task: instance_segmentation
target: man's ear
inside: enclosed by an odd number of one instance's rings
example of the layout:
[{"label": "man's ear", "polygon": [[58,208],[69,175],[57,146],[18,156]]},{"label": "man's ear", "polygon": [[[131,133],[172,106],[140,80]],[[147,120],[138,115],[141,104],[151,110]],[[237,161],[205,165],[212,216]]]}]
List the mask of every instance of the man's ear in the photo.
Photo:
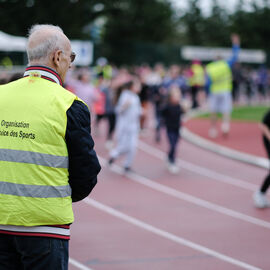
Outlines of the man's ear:
[{"label": "man's ear", "polygon": [[58,67],[60,64],[61,54],[61,50],[58,50],[54,52],[53,57],[52,59],[55,66]]}]

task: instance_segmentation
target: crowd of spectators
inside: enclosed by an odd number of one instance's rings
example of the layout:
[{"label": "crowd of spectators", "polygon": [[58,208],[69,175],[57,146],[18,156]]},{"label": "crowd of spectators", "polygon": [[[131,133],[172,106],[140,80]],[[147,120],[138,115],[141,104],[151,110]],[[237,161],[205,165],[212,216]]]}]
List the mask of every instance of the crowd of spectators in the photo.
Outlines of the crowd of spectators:
[{"label": "crowd of spectators", "polygon": [[[202,85],[197,94],[197,99],[194,105],[191,79],[192,75],[191,65],[179,66],[181,65],[172,65],[166,68],[163,64],[158,63],[152,67],[146,63],[139,66],[127,67],[119,67],[111,66],[110,74],[105,75],[96,68],[89,69],[81,68],[73,69],[70,73],[68,78],[66,87],[80,97],[87,103],[94,114],[97,114],[99,119],[104,115],[110,115],[110,119],[112,119],[113,110],[117,97],[117,92],[118,88],[131,79],[131,76],[137,76],[141,82],[141,90],[139,94],[140,99],[143,109],[143,113],[141,117],[141,128],[143,132],[147,124],[148,113],[150,104],[154,107],[156,117],[157,129],[159,129],[160,115],[160,109],[166,104],[170,87],[177,87],[181,93],[183,103],[191,108],[194,107],[206,106],[208,92],[207,85]],[[254,68],[242,65],[237,62],[233,67],[232,71],[233,77],[233,100],[235,105],[255,104],[260,103],[265,105],[270,98],[269,84],[270,86],[270,76],[269,71],[264,65]],[[82,85],[84,80],[87,85],[87,92]],[[114,120],[110,120],[111,124]],[[159,139],[157,134],[157,140]]]},{"label": "crowd of spectators", "polygon": [[[194,100],[194,88],[192,84],[192,65],[173,65],[166,67],[159,62],[152,67],[147,64],[129,67],[116,67],[105,62],[94,67],[86,68],[75,67],[70,70],[67,78],[65,87],[69,90],[73,92],[85,102],[86,102],[95,118],[96,131],[98,134],[98,127],[99,123],[102,118],[107,118],[109,122],[109,127],[107,137],[108,141],[112,139],[112,134],[115,123],[114,107],[116,102],[118,89],[124,84],[128,82],[134,75],[138,77],[141,83],[141,90],[139,94],[142,107],[143,108],[140,123],[142,133],[145,130],[150,104],[152,104],[154,108],[156,119],[156,140],[159,141],[160,119],[161,121],[160,109],[166,104],[169,92],[171,87],[178,88],[182,95],[182,102],[186,105],[191,108],[206,106],[206,102],[208,93],[207,85],[202,85],[196,95],[196,100]],[[254,68],[237,63],[232,67],[233,83],[233,88],[232,93],[234,105],[266,104],[270,98],[270,93],[269,89],[270,83],[270,72],[265,65]],[[2,71],[0,74],[0,85],[15,80],[23,76],[20,72],[13,73]]]},{"label": "crowd of spectators", "polygon": [[[155,104],[160,103],[160,96],[164,96],[171,85],[176,85],[180,88],[184,98],[192,102],[192,85],[190,77],[192,72],[191,65],[178,65],[176,64],[166,67],[161,62],[152,67],[146,63],[138,66],[126,67],[117,67],[112,65],[108,65],[111,70],[101,77],[100,67],[81,68],[77,67],[72,69],[66,86],[69,90],[80,89],[80,94],[82,95],[82,99],[87,98],[86,102],[90,105],[95,98],[94,89],[99,79],[114,91],[118,87],[123,83],[130,74],[134,74],[138,76],[142,83],[142,90],[140,96],[143,107],[147,106],[147,101],[151,101]],[[253,67],[236,62],[232,69],[233,79],[233,99],[235,104],[244,104],[263,103],[269,101],[270,93],[269,89],[270,85],[270,70],[264,65]],[[23,72],[2,71],[0,74],[0,85],[15,80],[23,76]],[[207,95],[207,85],[199,95],[200,103],[205,100],[203,96]],[[145,120],[142,117],[142,122]]]},{"label": "crowd of spectators", "polygon": [[[185,112],[193,108],[201,107],[206,108],[208,107],[207,99],[209,92],[207,84],[207,78],[203,79],[205,67],[197,60],[189,65],[181,66],[176,64],[166,67],[159,62],[152,67],[147,64],[129,67],[117,67],[109,64],[103,59],[94,67],[73,67],[66,76],[65,88],[74,93],[87,104],[91,112],[92,122],[94,127],[93,131],[96,136],[100,134],[99,126],[101,121],[107,121],[106,142],[105,147],[110,150],[113,146],[113,138],[115,127],[117,124],[117,106],[120,96],[126,85],[135,79],[140,82],[140,91],[137,93],[139,97],[141,107],[141,111],[139,119],[139,131],[142,136],[147,132],[147,127],[155,127],[155,136],[153,139],[158,143],[161,138],[161,127],[171,126],[166,122],[166,116],[163,110],[168,107],[171,92],[179,92],[180,96],[181,112]],[[270,81],[269,70],[263,65],[256,68],[248,67],[236,62],[232,68],[233,84],[233,88],[232,93],[234,105],[266,104],[270,98],[270,93],[269,89]],[[17,79],[24,76],[19,72],[13,73],[2,72],[0,76],[0,85]],[[171,140],[171,133],[168,139],[170,145],[168,161],[174,162],[173,154],[177,139]],[[200,74],[201,78],[194,81],[194,73],[199,71],[194,69],[194,62],[197,67],[201,66]],[[167,122],[174,118],[170,115]],[[178,117],[180,117],[179,109],[177,109],[178,113]],[[181,119],[176,120],[181,124]],[[199,84],[201,87],[193,87]]]}]

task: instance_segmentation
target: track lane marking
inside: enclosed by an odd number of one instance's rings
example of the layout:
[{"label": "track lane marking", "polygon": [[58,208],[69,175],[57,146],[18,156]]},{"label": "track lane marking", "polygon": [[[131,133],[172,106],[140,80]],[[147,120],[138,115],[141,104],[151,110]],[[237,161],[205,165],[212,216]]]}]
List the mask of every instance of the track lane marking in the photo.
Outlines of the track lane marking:
[{"label": "track lane marking", "polygon": [[88,197],[82,200],[87,204],[111,215],[119,218],[127,222],[157,235],[192,249],[214,257],[218,259],[240,267],[244,269],[251,270],[263,270],[251,265],[218,252],[201,245],[195,243],[183,238],[177,236],[166,231],[160,229],[133,217],[132,217],[112,208],[101,203]]},{"label": "track lane marking", "polygon": [[[177,162],[179,167],[213,179],[222,182],[226,184],[230,184],[247,190],[254,191],[256,190],[260,187],[254,184],[248,183],[242,180],[230,177],[225,175],[208,169],[191,163],[178,158],[177,157]],[[167,155],[162,151],[140,140],[138,146],[139,149],[161,160],[165,161],[167,157]]]},{"label": "track lane marking", "polygon": [[[136,182],[146,186],[150,188],[176,198],[183,200],[201,207],[203,207],[213,211],[218,212],[222,214],[256,225],[269,229],[270,229],[270,223],[266,221],[252,217],[224,207],[193,196],[179,191],[164,185],[155,182],[143,176],[141,176],[135,173],[130,172],[125,176]],[[114,164],[109,168],[116,173],[122,175],[124,170],[119,166]],[[103,167],[106,163],[105,159],[100,156],[99,155],[99,159]]]},{"label": "track lane marking", "polygon": [[76,260],[72,258],[69,258],[69,264],[71,264],[79,269],[84,270],[94,270],[91,268],[87,267]]}]

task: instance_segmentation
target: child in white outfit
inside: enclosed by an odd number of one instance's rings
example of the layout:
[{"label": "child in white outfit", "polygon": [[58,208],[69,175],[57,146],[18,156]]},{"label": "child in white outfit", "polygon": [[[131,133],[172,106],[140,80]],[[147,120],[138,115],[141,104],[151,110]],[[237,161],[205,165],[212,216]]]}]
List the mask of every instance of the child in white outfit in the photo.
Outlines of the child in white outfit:
[{"label": "child in white outfit", "polygon": [[119,156],[124,154],[126,157],[123,165],[126,172],[130,170],[130,168],[135,156],[136,150],[140,127],[140,118],[142,111],[140,101],[138,95],[140,91],[141,87],[140,81],[137,79],[133,79],[133,80],[125,84],[121,93],[115,109],[116,113],[116,128],[115,130],[116,146],[110,153],[109,164],[112,164]]}]

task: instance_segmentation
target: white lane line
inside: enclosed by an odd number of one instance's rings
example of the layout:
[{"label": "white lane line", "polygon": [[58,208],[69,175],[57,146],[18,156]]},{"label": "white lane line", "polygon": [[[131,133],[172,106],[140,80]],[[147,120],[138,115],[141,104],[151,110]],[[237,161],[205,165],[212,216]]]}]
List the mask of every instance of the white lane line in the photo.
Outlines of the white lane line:
[{"label": "white lane line", "polygon": [[69,258],[69,263],[78,268],[78,269],[85,270],[94,270],[91,268],[87,267],[79,262],[72,258]]},{"label": "white lane line", "polygon": [[240,267],[244,269],[253,270],[263,270],[256,267],[223,254],[203,246],[195,243],[183,238],[177,236],[168,232],[157,228],[151,225],[132,217],[112,208],[90,198],[86,198],[82,201],[98,209],[121,219],[138,227],[167,239],[182,245],[198,251],[216,258],[229,263]]},{"label": "white lane line", "polygon": [[[229,184],[245,189],[253,191],[257,190],[259,187],[256,185],[249,183],[246,182],[242,180],[230,177],[225,175],[208,169],[191,163],[178,158],[177,160],[178,166],[190,171],[213,179],[224,183]],[[138,145],[139,149],[155,157],[164,161],[166,160],[167,156],[165,153],[160,150],[149,145],[141,141],[140,140]]]},{"label": "white lane line", "polygon": [[[214,203],[209,202],[205,200],[197,198],[164,185],[155,182],[143,176],[141,176],[135,173],[129,173],[125,176],[136,182],[146,186],[150,188],[166,194],[199,206],[199,207],[203,207],[208,209],[246,222],[266,228],[270,230],[270,223],[238,212],[218,205]],[[112,170],[117,173],[123,175],[123,168],[115,164],[111,166]],[[103,166],[106,164],[106,160],[99,156],[99,159]]]}]

